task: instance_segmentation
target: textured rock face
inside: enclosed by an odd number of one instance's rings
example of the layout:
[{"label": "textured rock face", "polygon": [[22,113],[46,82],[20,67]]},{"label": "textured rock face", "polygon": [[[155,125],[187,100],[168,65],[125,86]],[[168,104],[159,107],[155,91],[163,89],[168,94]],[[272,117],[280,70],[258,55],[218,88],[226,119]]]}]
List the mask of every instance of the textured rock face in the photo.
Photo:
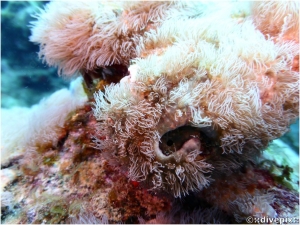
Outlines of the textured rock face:
[{"label": "textured rock face", "polygon": [[[65,76],[82,74],[86,83],[82,86],[80,82],[70,87],[70,95],[85,100],[72,112],[64,111],[65,124],[59,123],[59,129],[51,129],[51,141],[44,142],[38,138],[47,127],[38,124],[34,129],[36,138],[30,143],[30,148],[13,138],[22,152],[6,163],[6,184],[4,188],[5,220],[26,223],[103,223],[107,222],[146,223],[211,223],[244,222],[247,217],[291,217],[297,212],[298,200],[295,166],[282,163],[279,159],[285,158],[282,147],[275,147],[278,155],[282,157],[273,158],[269,155],[260,156],[270,142],[283,135],[299,114],[298,27],[298,5],[293,2],[282,2],[227,3],[221,4],[193,2],[128,2],[118,3],[77,1],[71,4],[61,1],[51,3],[36,16],[38,20],[33,23],[31,40],[40,44],[40,56],[50,65],[58,67],[60,73]],[[63,103],[61,109],[70,105],[70,101],[59,97]],[[274,11],[261,13],[264,6]],[[11,205],[18,209],[14,217]],[[273,28],[265,26],[275,20]],[[59,118],[60,112],[56,110],[55,118]],[[60,198],[48,197],[56,195]],[[89,99],[83,93],[84,89]]]}]

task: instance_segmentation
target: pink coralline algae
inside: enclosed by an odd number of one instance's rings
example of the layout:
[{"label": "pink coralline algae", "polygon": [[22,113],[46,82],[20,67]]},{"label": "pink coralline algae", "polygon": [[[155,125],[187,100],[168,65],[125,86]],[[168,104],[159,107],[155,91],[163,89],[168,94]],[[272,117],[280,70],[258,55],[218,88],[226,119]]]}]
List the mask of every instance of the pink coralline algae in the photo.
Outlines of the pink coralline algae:
[{"label": "pink coralline algae", "polygon": [[[210,3],[206,2],[153,2],[55,1],[50,3],[36,15],[37,20],[33,22],[30,40],[40,45],[39,55],[48,65],[57,67],[60,75],[67,77],[83,75],[71,83],[70,92],[81,104],[74,104],[65,116],[64,124],[51,123],[54,130],[50,141],[43,141],[43,126],[35,130],[35,139],[29,143],[18,143],[18,138],[9,138],[14,144],[6,145],[5,153],[12,151],[8,146],[18,146],[18,151],[1,162],[4,167],[13,177],[7,177],[3,190],[2,219],[4,223],[245,223],[250,218],[296,218],[299,209],[297,164],[287,160],[293,153],[286,147],[269,146],[272,142],[288,131],[289,125],[299,117],[299,4],[293,1],[235,2]],[[44,119],[48,113],[45,108],[36,113]],[[65,105],[70,104],[66,98]]]}]

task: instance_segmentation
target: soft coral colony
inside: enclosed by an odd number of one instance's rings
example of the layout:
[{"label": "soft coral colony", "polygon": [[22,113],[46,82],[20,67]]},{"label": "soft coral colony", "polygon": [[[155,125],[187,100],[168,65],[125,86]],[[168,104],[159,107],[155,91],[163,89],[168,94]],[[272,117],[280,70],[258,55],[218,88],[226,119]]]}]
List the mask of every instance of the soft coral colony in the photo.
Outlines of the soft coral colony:
[{"label": "soft coral colony", "polygon": [[[53,1],[36,15],[37,20],[33,22],[31,40],[40,45],[39,56],[49,65],[57,67],[60,75],[67,77],[83,75],[83,84],[80,78],[73,82],[69,91],[65,90],[51,96],[25,113],[32,120],[20,128],[5,126],[2,150],[5,154],[2,164],[5,168],[2,173],[7,181],[3,188],[2,203],[5,208],[4,221],[24,223],[102,223],[106,222],[153,223],[227,223],[245,222],[248,216],[259,218],[267,216],[271,218],[294,217],[298,212],[298,187],[297,166],[282,164],[265,154],[270,143],[284,134],[299,114],[299,3],[291,1],[277,2],[273,1],[243,3],[237,2],[147,2]],[[276,148],[278,158],[289,155],[288,148]]]}]

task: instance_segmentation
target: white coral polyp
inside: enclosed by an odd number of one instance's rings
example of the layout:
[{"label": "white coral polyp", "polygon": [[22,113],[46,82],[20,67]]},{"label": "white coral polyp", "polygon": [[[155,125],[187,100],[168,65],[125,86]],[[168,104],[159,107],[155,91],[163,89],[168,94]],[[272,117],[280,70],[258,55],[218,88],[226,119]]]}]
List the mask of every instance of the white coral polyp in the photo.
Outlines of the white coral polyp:
[{"label": "white coral polyp", "polygon": [[[111,146],[120,156],[129,158],[129,178],[135,180],[152,180],[154,188],[162,188],[171,192],[177,197],[199,190],[209,185],[209,175],[215,171],[213,161],[208,161],[201,154],[201,141],[196,137],[189,138],[180,149],[167,156],[158,146],[164,134],[182,126],[193,126],[203,130],[219,144],[219,150],[213,154],[237,154],[236,160],[240,161],[247,160],[265,147],[272,140],[284,134],[292,120],[298,116],[298,97],[299,73],[292,68],[293,62],[298,55],[297,42],[287,41],[276,42],[267,38],[254,26],[251,15],[242,14],[231,17],[226,13],[221,13],[219,9],[214,12],[212,6],[209,13],[195,13],[194,17],[184,18],[186,2],[178,12],[162,21],[160,26],[142,36],[136,50],[139,57],[134,60],[134,65],[130,67],[130,76],[123,78],[120,84],[107,87],[105,91],[96,94],[95,116],[98,120],[109,118],[115,122],[111,126],[106,119],[98,124],[112,129],[109,135]],[[216,166],[221,173],[220,168],[225,167],[230,170],[230,165],[226,165],[226,159],[221,167],[223,158],[219,157]],[[127,103],[119,107],[115,107],[115,101]],[[200,10],[202,3],[197,3]]]}]

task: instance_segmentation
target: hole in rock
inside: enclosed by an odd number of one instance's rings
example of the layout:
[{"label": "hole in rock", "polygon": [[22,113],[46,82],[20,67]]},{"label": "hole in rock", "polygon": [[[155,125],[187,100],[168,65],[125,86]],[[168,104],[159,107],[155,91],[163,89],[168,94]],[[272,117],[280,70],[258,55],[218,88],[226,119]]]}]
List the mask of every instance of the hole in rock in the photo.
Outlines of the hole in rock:
[{"label": "hole in rock", "polygon": [[213,136],[209,137],[206,133],[211,132],[211,128],[198,128],[190,126],[182,126],[170,131],[166,133],[162,136],[159,144],[159,148],[160,148],[163,154],[167,156],[181,149],[181,148],[184,144],[186,142],[192,138],[196,137],[200,139],[201,143],[201,150],[204,154],[208,153],[211,146],[216,146],[217,142],[213,140]]},{"label": "hole in rock", "polygon": [[176,151],[180,150],[184,143],[195,136],[200,138],[201,134],[199,129],[194,127],[186,126],[184,126],[168,132],[163,135],[160,142],[159,146],[162,151],[163,154],[168,155],[169,155]]},{"label": "hole in rock", "polygon": [[173,141],[169,139],[167,142],[168,147],[169,146],[172,146],[174,142]]}]

